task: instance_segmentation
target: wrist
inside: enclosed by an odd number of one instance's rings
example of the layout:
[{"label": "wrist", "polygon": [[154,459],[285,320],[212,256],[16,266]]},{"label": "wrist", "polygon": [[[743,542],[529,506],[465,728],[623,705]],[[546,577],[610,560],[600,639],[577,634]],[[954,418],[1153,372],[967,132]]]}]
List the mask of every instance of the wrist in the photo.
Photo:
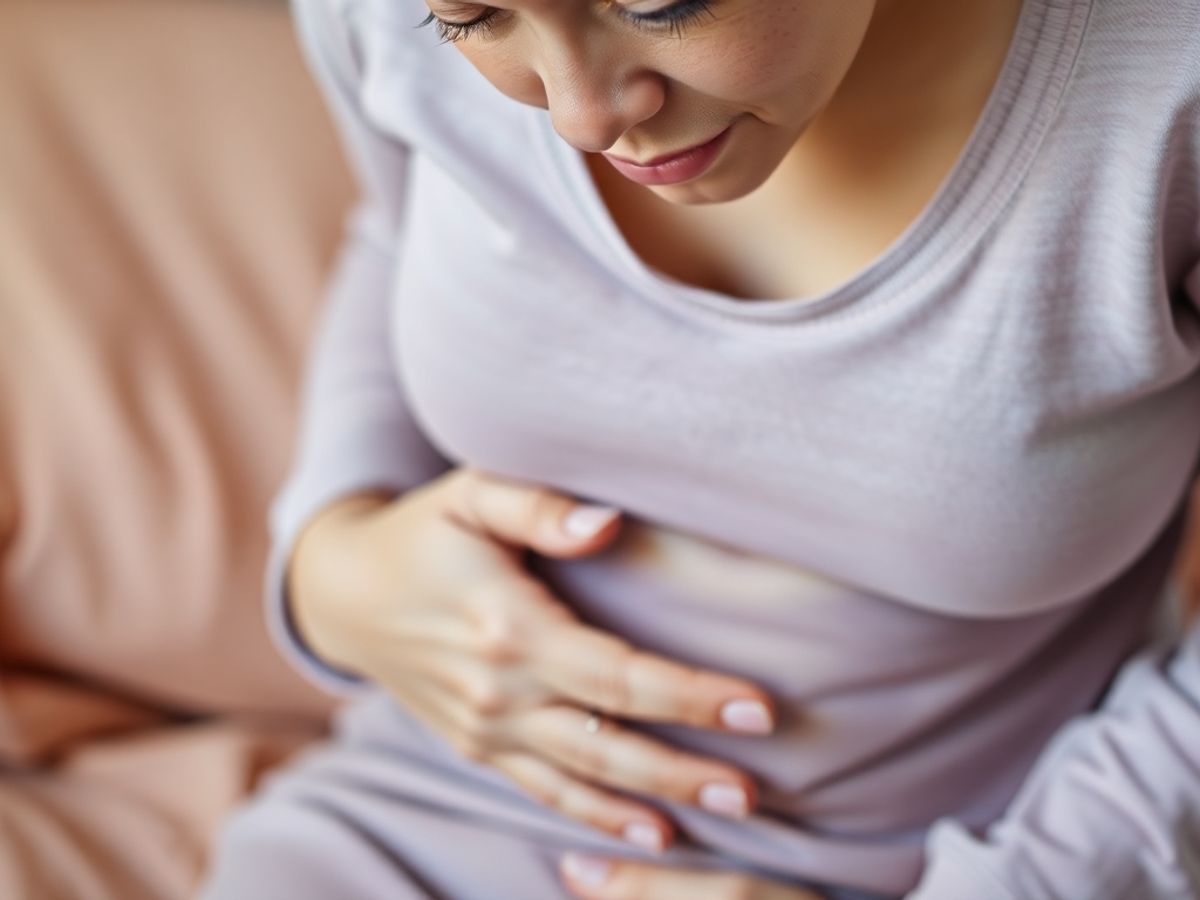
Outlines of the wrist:
[{"label": "wrist", "polygon": [[339,601],[344,591],[336,589],[335,585],[349,586],[353,584],[357,566],[351,557],[356,544],[350,536],[354,527],[366,516],[392,503],[394,495],[381,492],[365,492],[341,498],[323,507],[309,519],[296,536],[284,574],[284,595],[292,625],[300,641],[316,656],[330,665],[349,672],[352,668],[337,647],[338,607],[345,605]]}]

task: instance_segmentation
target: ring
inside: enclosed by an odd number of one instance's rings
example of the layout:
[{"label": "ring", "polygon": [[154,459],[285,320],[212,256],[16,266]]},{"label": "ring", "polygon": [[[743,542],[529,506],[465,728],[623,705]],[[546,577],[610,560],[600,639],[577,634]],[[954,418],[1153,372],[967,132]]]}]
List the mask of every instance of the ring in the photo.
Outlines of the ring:
[{"label": "ring", "polygon": [[584,726],[585,731],[593,734],[599,731],[601,723],[601,716],[595,710],[591,710]]}]

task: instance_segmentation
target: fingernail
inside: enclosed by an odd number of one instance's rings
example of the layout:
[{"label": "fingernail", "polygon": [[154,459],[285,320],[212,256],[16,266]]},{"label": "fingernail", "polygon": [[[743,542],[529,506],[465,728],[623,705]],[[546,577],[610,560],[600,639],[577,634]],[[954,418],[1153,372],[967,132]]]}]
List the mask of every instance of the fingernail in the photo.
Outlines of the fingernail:
[{"label": "fingernail", "polygon": [[596,886],[602,884],[607,879],[609,868],[609,863],[602,859],[575,853],[567,853],[562,860],[564,870],[569,877],[582,884]]},{"label": "fingernail", "polygon": [[765,705],[759,701],[745,700],[735,700],[725,704],[721,711],[721,720],[730,728],[741,731],[760,734],[767,734],[771,732],[772,726],[769,713]]},{"label": "fingernail", "polygon": [[564,531],[570,536],[577,538],[584,538],[593,536],[619,514],[620,510],[611,507],[588,505],[578,506],[567,515],[563,522]]},{"label": "fingernail", "polygon": [[711,811],[725,815],[740,817],[744,816],[748,809],[748,799],[744,790],[736,786],[723,783],[711,783],[703,786],[700,793],[701,805]]},{"label": "fingernail", "polygon": [[627,824],[623,830],[624,838],[634,844],[657,853],[661,852],[663,848],[663,836],[659,829],[651,825],[640,822]]}]

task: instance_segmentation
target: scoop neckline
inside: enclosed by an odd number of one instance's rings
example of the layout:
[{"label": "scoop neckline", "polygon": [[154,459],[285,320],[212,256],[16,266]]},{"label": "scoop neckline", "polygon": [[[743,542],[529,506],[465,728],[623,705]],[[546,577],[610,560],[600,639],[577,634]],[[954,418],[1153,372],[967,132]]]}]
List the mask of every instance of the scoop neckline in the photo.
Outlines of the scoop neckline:
[{"label": "scoop neckline", "polygon": [[622,234],[593,180],[583,154],[557,135],[546,109],[531,106],[539,151],[595,237],[613,254],[630,286],[651,301],[697,321],[733,328],[777,326],[819,319],[898,296],[947,268],[969,252],[995,222],[1027,172],[1054,117],[1076,61],[1094,0],[1024,0],[1005,59],[990,93],[958,157],[927,204],[894,241],[863,268],[833,288],[809,297],[746,299],[681,282],[644,264]]}]

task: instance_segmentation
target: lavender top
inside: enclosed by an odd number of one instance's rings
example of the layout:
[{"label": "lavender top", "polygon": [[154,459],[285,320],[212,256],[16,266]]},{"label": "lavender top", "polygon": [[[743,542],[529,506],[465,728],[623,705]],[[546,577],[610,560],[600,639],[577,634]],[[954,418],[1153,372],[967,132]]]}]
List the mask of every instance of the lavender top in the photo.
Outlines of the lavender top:
[{"label": "lavender top", "polygon": [[[967,145],[927,208],[881,256],[845,283],[812,299],[745,301],[677,282],[644,266],[613,223],[579,155],[552,131],[547,112],[506,99],[428,29],[411,28],[428,12],[421,0],[294,0],[300,34],[362,180],[365,200],[351,223],[309,369],[303,429],[294,468],[274,507],[267,598],[274,635],[294,663],[324,686],[350,694],[370,689],[313,659],[290,626],[281,574],[296,534],[319,507],[348,492],[380,487],[399,493],[461,463],[540,483],[627,511],[624,535],[602,554],[574,561],[534,558],[535,568],[581,616],[660,654],[756,680],[779,701],[780,729],[767,739],[654,724],[632,726],[741,765],[761,784],[761,809],[744,823],[667,802],[680,826],[712,851],[782,874],[922,900],[1074,898],[1196,898],[1200,886],[1200,630],[1175,647],[1147,644],[1200,446],[1200,1],[1026,0],[1003,70]],[[446,757],[444,779],[477,763]]]}]

